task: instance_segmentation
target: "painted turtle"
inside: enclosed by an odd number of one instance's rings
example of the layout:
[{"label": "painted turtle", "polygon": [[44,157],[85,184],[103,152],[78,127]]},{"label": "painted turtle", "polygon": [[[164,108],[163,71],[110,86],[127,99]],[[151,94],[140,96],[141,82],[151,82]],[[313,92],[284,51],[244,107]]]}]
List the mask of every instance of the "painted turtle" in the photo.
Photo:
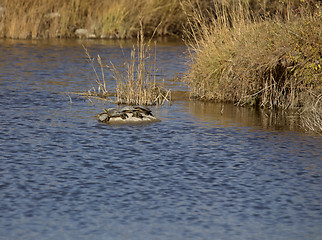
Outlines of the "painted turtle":
[{"label": "painted turtle", "polygon": [[110,121],[109,120],[108,114],[104,112],[105,113],[102,113],[98,114],[98,117],[99,121],[104,122]]},{"label": "painted turtle", "polygon": [[104,113],[98,114],[98,117],[101,122],[107,122],[112,118],[118,118],[125,119],[129,116],[125,113],[117,110],[118,109],[112,108],[108,108],[110,109],[104,109]]},{"label": "painted turtle", "polygon": [[132,106],[126,106],[120,110],[124,113],[128,113],[133,114],[130,116],[137,118],[143,119],[144,117],[139,109]]},{"label": "painted turtle", "polygon": [[132,106],[126,106],[124,107],[119,111],[126,113],[132,113],[137,110]]},{"label": "painted turtle", "polygon": [[136,106],[132,107],[137,111],[139,111],[139,112],[144,114],[147,115],[153,116],[152,111],[148,108],[144,106]]}]

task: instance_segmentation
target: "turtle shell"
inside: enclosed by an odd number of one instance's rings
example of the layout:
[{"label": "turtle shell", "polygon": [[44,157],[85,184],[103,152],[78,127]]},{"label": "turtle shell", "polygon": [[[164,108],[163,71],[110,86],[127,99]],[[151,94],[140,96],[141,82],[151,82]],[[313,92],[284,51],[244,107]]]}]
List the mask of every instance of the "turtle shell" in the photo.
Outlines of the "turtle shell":
[{"label": "turtle shell", "polygon": [[107,114],[109,118],[113,118],[120,117],[123,119],[126,119],[128,117],[126,113],[120,111],[114,108],[109,108],[111,109],[104,109],[105,113]]},{"label": "turtle shell", "polygon": [[130,106],[126,106],[124,107],[120,110],[121,112],[130,113],[134,112],[136,109],[134,107]]},{"label": "turtle shell", "polygon": [[148,108],[144,106],[134,106],[134,109],[146,115],[150,115],[153,116],[152,113],[152,111]]}]

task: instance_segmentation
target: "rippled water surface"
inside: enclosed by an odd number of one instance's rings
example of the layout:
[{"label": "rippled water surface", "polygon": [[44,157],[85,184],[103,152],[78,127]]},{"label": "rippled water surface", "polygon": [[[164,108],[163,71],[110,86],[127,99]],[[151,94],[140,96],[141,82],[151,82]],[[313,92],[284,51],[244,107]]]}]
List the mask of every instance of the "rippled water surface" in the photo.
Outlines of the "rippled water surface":
[{"label": "rippled water surface", "polygon": [[[174,239],[178,240],[197,239],[321,239],[322,233],[322,184],[321,180],[322,160],[321,137],[302,133],[280,116],[269,117],[270,113],[231,106],[181,100],[159,107],[152,107],[153,113],[162,121],[154,124],[112,126],[96,122],[95,116],[103,108],[114,104],[85,100],[75,95],[69,95],[65,92],[89,90],[95,78],[89,67],[81,44],[85,44],[93,56],[99,53],[106,60],[122,61],[123,57],[119,42],[99,41],[16,41],[0,40],[0,193],[0,239],[24,240],[39,239],[91,239],[95,240],[126,239]],[[157,45],[157,62],[160,76],[172,89],[185,91],[186,87],[172,81],[178,73],[185,72],[184,45],[174,42],[164,42]],[[132,43],[123,42],[123,50],[127,55]],[[106,72],[107,83],[112,87],[115,80]]]}]

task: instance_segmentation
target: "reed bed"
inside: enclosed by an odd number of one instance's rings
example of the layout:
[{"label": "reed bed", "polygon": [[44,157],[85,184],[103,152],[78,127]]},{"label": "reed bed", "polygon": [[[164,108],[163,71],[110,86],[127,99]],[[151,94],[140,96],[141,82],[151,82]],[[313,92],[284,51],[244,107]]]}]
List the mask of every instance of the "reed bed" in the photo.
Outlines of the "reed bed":
[{"label": "reed bed", "polygon": [[[186,18],[186,14],[191,15],[197,6],[204,13],[216,13],[213,4],[213,0],[103,0],[105,1],[97,0],[86,1],[76,0],[21,0],[17,1],[7,0],[0,0],[0,38],[7,38],[30,39],[55,38],[71,38],[75,37],[90,38],[135,38],[137,33],[140,29],[140,21],[142,21],[145,30],[144,34],[151,36],[157,26],[159,26],[155,36],[174,36],[181,37],[184,28],[187,24]],[[262,16],[271,15],[277,12],[282,12],[288,10],[279,4],[280,0],[251,0],[249,6],[250,10],[257,15]],[[222,0],[221,3],[226,6],[232,5],[230,4],[236,0]],[[297,6],[301,0],[287,0]],[[183,7],[189,11],[184,13]]]},{"label": "reed bed", "polygon": [[172,35],[177,35],[185,18],[184,14],[182,13],[179,0],[162,0],[158,1],[150,0],[107,0],[103,1],[97,0],[86,1],[76,0],[22,0],[18,1],[6,0],[0,0],[0,37],[5,38],[31,39],[48,38],[67,38],[74,37],[97,38],[135,38],[137,32],[140,28],[139,23],[141,19],[145,28],[145,34],[152,34],[155,28],[160,24],[156,33],[157,36]]},{"label": "reed bed", "polygon": [[141,30],[137,38],[137,45],[132,48],[130,61],[125,61],[125,69],[116,67],[112,62],[107,66],[111,70],[116,81],[116,90],[117,102],[118,104],[137,105],[160,105],[169,100],[171,96],[171,91],[165,89],[156,83],[156,50],[153,57],[151,49],[151,39],[145,44],[142,22],[141,24]]},{"label": "reed bed", "polygon": [[[283,12],[278,12],[274,15],[266,14],[254,14],[251,10],[250,1],[242,0],[237,0],[229,4],[224,5],[223,1],[214,1],[213,12],[204,12],[192,2],[190,6],[193,11],[187,9],[186,13],[193,12],[189,17],[189,27],[186,32],[186,42],[190,50],[191,65],[185,79],[191,90],[191,97],[207,101],[232,102],[238,105],[258,106],[263,108],[278,109],[300,109],[301,115],[305,117],[305,113],[311,112],[313,102],[319,107],[322,103],[314,101],[321,95],[322,36],[321,5],[318,1],[300,2],[296,8],[292,5],[292,1],[280,2]],[[304,109],[311,109],[310,111],[301,111]]]},{"label": "reed bed", "polygon": [[[96,87],[94,87],[84,94],[88,97],[98,97],[106,99],[112,96],[116,96],[116,101],[114,102],[118,104],[135,105],[161,105],[171,100],[171,90],[166,90],[155,78],[157,70],[156,67],[156,47],[153,56],[151,45],[152,38],[145,43],[142,22],[141,24],[141,29],[137,37],[137,45],[132,47],[131,54],[129,61],[125,58],[124,66],[117,66],[110,61],[108,64],[104,65],[99,54],[96,59],[91,57],[87,49],[84,46],[85,53],[88,59],[88,61],[96,77],[95,82]],[[116,88],[111,90],[107,88],[107,85],[104,72],[105,68],[111,71],[116,82]]]}]

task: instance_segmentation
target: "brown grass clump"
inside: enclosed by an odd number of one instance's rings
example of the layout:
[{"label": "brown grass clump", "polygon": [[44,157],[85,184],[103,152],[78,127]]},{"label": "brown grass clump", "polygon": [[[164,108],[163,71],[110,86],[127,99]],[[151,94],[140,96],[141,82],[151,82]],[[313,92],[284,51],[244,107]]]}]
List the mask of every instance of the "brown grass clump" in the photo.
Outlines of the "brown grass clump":
[{"label": "brown grass clump", "polygon": [[190,69],[185,79],[191,89],[191,97],[207,100],[233,102],[240,105],[250,105],[271,108],[280,108],[287,109],[305,106],[308,98],[313,98],[321,93],[321,49],[322,43],[321,32],[322,26],[320,4],[310,5],[303,4],[296,12],[291,10],[283,15],[278,15],[273,18],[263,18],[256,16],[250,11],[249,2],[239,0],[228,6],[214,1],[215,14],[211,19],[198,9],[189,17],[190,27],[187,32],[188,40],[192,62]]},{"label": "brown grass clump", "polygon": [[[218,2],[227,7],[238,0],[148,0],[93,0],[89,1],[73,0],[21,0],[17,1],[7,0],[0,0],[0,37],[9,38],[29,39],[82,37],[87,38],[135,38],[137,32],[140,28],[140,21],[141,19],[145,30],[145,35],[151,35],[159,24],[156,34],[158,36],[179,36],[182,34],[183,26],[186,26],[186,13],[191,15],[197,5],[203,13],[208,12],[212,14],[217,14],[213,2]],[[256,16],[265,17],[269,17],[279,13],[283,14],[290,10],[290,5],[280,4],[280,2],[290,2],[294,9],[299,5],[302,0],[244,0],[241,2],[248,2],[249,8]],[[184,6],[187,12],[182,11],[182,6]]]},{"label": "brown grass clump", "polygon": [[[118,104],[137,105],[161,105],[170,100],[171,98],[171,91],[165,89],[157,83],[155,78],[156,72],[156,50],[154,53],[154,60],[152,57],[150,44],[152,38],[146,43],[144,40],[143,27],[141,23],[141,30],[138,34],[136,48],[134,45],[131,51],[131,56],[130,60],[126,60],[123,67],[117,67],[111,62],[104,66],[102,63],[101,57],[98,55],[96,60],[99,66],[99,70],[96,69],[95,63],[95,59],[91,57],[86,48],[84,47],[89,63],[95,74],[96,78],[95,82],[97,87],[88,91],[85,95],[89,97],[91,96],[104,98],[105,99],[112,96],[116,96],[116,101],[114,102]],[[108,89],[105,79],[104,70],[105,67],[109,69],[113,74],[113,76],[116,81],[116,86],[115,91]]]},{"label": "brown grass clump", "polygon": [[238,105],[246,105],[272,109],[294,109],[298,110],[303,125],[307,130],[321,133],[322,123],[321,119],[322,73],[322,22],[321,3],[317,1],[275,1],[275,12],[266,12],[267,8],[263,7],[261,11],[255,12],[251,11],[253,1],[239,0],[228,2],[214,0],[212,11],[204,12],[191,1],[190,7],[186,12],[194,12],[188,15],[189,27],[186,32],[186,42],[190,49],[189,53],[191,60],[190,68],[185,78],[190,88],[191,97],[207,101],[232,102]]},{"label": "brown grass clump", "polygon": [[116,87],[117,103],[121,104],[136,105],[151,105],[158,104],[156,105],[164,104],[165,101],[168,101],[171,96],[170,94],[170,90],[166,90],[158,85],[157,86],[155,77],[156,73],[156,52],[154,55],[154,59],[152,59],[151,52],[151,45],[150,47],[151,39],[146,44],[144,41],[143,27],[141,24],[141,30],[137,40],[137,46],[131,50],[131,59],[125,63],[125,69],[116,68],[112,63],[108,66],[111,70],[116,81]]}]

